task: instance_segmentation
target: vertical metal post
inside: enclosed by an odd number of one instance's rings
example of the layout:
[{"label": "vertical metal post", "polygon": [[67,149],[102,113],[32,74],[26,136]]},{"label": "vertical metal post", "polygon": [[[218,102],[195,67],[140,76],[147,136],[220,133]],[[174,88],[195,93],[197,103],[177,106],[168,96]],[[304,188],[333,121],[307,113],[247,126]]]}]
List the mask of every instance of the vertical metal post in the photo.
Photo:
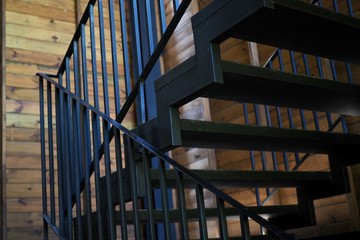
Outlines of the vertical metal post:
[{"label": "vertical metal post", "polygon": [[102,0],[98,0],[98,11],[99,31],[100,42],[101,58],[102,74],[103,92],[104,110],[105,114],[110,115],[109,97],[108,92],[108,78],[107,73],[106,52],[105,39],[104,28],[105,30],[104,23],[103,8],[103,4]]},{"label": "vertical metal post", "polygon": [[176,171],[177,175],[177,187],[178,205],[180,213],[181,220],[180,224],[181,234],[181,239],[185,240],[189,240],[189,235],[188,222],[186,208],[185,192],[184,191],[185,187],[184,186],[184,177],[182,172],[178,171]]},{"label": "vertical metal post", "polygon": [[129,95],[131,91],[131,86],[130,65],[129,58],[127,30],[126,15],[125,5],[124,0],[119,0],[119,5],[120,17],[121,25],[122,45],[123,54],[124,68],[125,82],[126,92],[126,96],[130,96]]},{"label": "vertical metal post", "polygon": [[[122,155],[121,150],[121,146],[120,144],[116,144],[115,146],[116,156],[117,178],[118,186],[118,196],[119,202],[120,218],[121,238],[124,240],[128,239],[127,227],[126,214],[126,208],[125,203],[126,205],[125,194],[125,188],[124,190],[125,183],[123,184],[124,179],[123,168]],[[120,143],[120,132],[118,129],[114,128],[114,132],[115,142],[119,142]]]},{"label": "vertical metal post", "polygon": [[199,211],[199,219],[200,237],[202,239],[208,239],[208,235],[207,230],[208,232],[207,225],[205,209],[204,198],[203,188],[200,184],[196,184],[195,189],[196,193],[196,197],[197,207]]},{"label": "vertical metal post", "polygon": [[142,151],[142,160],[144,164],[144,170],[146,190],[146,195],[147,207],[148,217],[149,235],[150,239],[156,240],[156,232],[154,214],[154,210],[153,212],[154,207],[153,196],[153,192],[151,178],[150,174],[151,166],[151,158],[149,153],[147,150],[143,148]]},{"label": "vertical metal post", "polygon": [[224,200],[217,198],[216,201],[217,202],[218,218],[220,237],[222,239],[228,239],[228,235],[227,222],[226,217]]},{"label": "vertical metal post", "polygon": [[112,187],[111,178],[111,172],[110,151],[109,133],[108,129],[110,129],[109,123],[105,120],[102,121],[103,131],[103,141],[104,151],[105,171],[106,191],[106,195],[107,203],[106,201],[107,215],[107,222],[109,234],[110,239],[115,239],[116,237],[116,231],[114,214],[113,203]]},{"label": "vertical metal post", "polygon": [[96,215],[97,221],[98,235],[99,239],[103,240],[104,239],[104,235],[103,228],[105,226],[102,220],[103,213],[102,208],[103,204],[101,197],[101,193],[100,188],[101,190],[100,181],[100,167],[99,163],[101,159],[99,151],[100,147],[101,138],[100,137],[100,122],[98,114],[92,113],[92,118],[91,116],[92,121],[93,147],[94,170],[95,183],[96,201]]},{"label": "vertical metal post", "polygon": [[[46,216],[48,215],[47,210],[48,209],[47,204],[47,190],[46,171],[46,164],[45,147],[46,149],[45,142],[45,125],[44,118],[45,120],[44,106],[45,102],[44,101],[44,86],[43,79],[41,76],[39,79],[39,88],[40,110],[40,128],[41,150],[41,160],[42,188],[42,199],[43,215]],[[48,226],[47,222],[43,219],[43,235],[44,239],[48,239]]]},{"label": "vertical metal post", "polygon": [[[53,143],[53,131],[52,110],[52,100],[51,85],[48,81],[47,84],[47,100],[48,122],[48,151],[49,157],[48,155],[49,161],[49,174],[50,182],[49,180],[50,188],[50,220],[52,225],[55,226],[56,224],[55,202],[55,189],[54,168],[54,164]],[[46,168],[42,170],[46,171]]]}]

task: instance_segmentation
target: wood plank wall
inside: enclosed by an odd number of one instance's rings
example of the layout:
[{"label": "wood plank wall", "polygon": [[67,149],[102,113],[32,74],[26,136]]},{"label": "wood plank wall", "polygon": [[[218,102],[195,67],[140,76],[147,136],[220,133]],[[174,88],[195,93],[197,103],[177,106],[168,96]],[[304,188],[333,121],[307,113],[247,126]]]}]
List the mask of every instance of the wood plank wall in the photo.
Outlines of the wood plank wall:
[{"label": "wood plank wall", "polygon": [[75,9],[74,0],[7,0],[6,11],[6,109],[6,123],[7,191],[8,215],[7,213],[8,239],[42,239],[42,217],[40,158],[39,127],[38,78],[34,75],[38,72],[55,73],[56,72],[75,30]]},{"label": "wood plank wall", "polygon": [[0,93],[0,153],[0,239],[7,239],[6,234],[6,220],[5,222],[6,216],[6,195],[5,197],[6,190],[6,186],[5,182],[6,176],[5,172],[6,168],[5,149],[5,140],[4,136],[5,132],[5,104],[4,106],[5,98],[5,44],[6,40],[5,35],[5,1],[1,1],[0,6],[0,88],[1,86]]},{"label": "wood plank wall", "polygon": [[[7,222],[8,239],[42,239],[42,228],[41,175],[39,131],[39,111],[38,80],[35,75],[37,72],[56,73],[76,29],[76,23],[87,5],[88,0],[7,0],[6,13],[6,38],[7,42],[5,55],[6,59],[6,107],[6,140],[7,146],[6,150],[7,164],[7,193],[8,213]],[[110,36],[108,14],[107,7],[104,11],[105,36],[107,61],[106,69],[109,81],[113,72],[111,64]],[[115,21],[117,32],[117,44],[118,56],[122,56],[118,1],[115,0]],[[97,43],[96,47],[98,76],[102,76],[101,59],[99,37],[99,24],[96,19],[95,27]],[[123,123],[127,128],[133,128],[135,123],[134,109],[130,109]],[[91,57],[90,48],[87,48],[89,85],[92,85],[92,77],[90,65]],[[114,93],[109,91],[110,112],[114,118]],[[123,80],[123,59],[118,57],[119,78]],[[121,104],[125,99],[125,89],[123,81],[120,85],[120,91],[122,95]],[[89,29],[86,29],[87,43],[89,43]],[[114,146],[112,144],[110,153],[115,154]],[[95,16],[99,16],[95,7]],[[103,100],[100,105],[103,111]],[[102,1],[106,7],[107,1]],[[92,99],[92,92],[88,97]],[[101,92],[99,97],[104,96]],[[116,169],[113,165],[112,169]]]}]

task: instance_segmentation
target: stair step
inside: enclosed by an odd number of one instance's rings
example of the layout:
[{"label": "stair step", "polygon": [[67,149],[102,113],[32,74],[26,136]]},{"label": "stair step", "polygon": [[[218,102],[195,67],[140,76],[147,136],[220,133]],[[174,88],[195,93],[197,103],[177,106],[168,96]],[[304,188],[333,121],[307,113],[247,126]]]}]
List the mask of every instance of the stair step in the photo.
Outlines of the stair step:
[{"label": "stair step", "polygon": [[[219,188],[231,188],[254,187],[302,187],[328,185],[331,181],[331,177],[329,172],[303,172],[265,171],[248,171],[226,170],[190,170],[204,180]],[[168,188],[175,188],[177,177],[176,170],[171,169],[166,171],[166,183]],[[159,187],[160,171],[155,169],[151,171],[151,177],[153,180],[153,186]],[[195,186],[195,182],[185,175],[184,176],[184,184],[186,188],[192,188]]]},{"label": "stair step", "polygon": [[215,98],[235,101],[255,103],[304,109],[328,112],[334,112],[349,115],[360,115],[360,86],[312,77],[276,71],[269,69],[222,61],[223,80],[223,84],[213,84],[213,87],[208,89],[202,97]]},{"label": "stair step", "polygon": [[[221,3],[214,3],[193,17],[193,24],[195,32],[197,28],[202,29],[196,35],[202,36],[202,32],[209,32],[208,37],[222,39],[230,37],[234,37],[277,47],[284,48],[315,55],[355,63],[360,63],[360,47],[358,43],[360,34],[360,20],[352,17],[341,14],[301,1],[275,0],[246,0],[240,1],[232,0],[228,0]],[[217,31],[221,31],[220,35]]]},{"label": "stair step", "polygon": [[344,165],[356,164],[359,160],[354,157],[360,145],[360,135],[352,134],[346,134],[330,132],[309,131],[294,129],[285,129],[269,127],[249,126],[225,123],[191,120],[180,119],[181,142],[180,145],[187,147],[212,148],[225,149],[244,149],[270,151],[299,152],[314,153],[331,153],[338,154],[342,152],[348,154],[341,161],[340,165]]},{"label": "stair step", "polygon": [[[278,206],[270,206],[252,207],[248,207],[249,210],[266,218],[273,217],[290,214],[295,214],[299,212],[297,205],[280,205]],[[199,211],[196,207],[192,209],[187,209],[186,212],[188,221],[197,221],[199,217]],[[176,222],[180,221],[180,213],[179,209],[169,209],[169,218],[171,222]],[[218,218],[218,208],[205,208],[205,214],[207,218]],[[155,222],[160,223],[164,222],[164,214],[162,210],[153,210],[154,218]],[[238,210],[233,208],[225,208],[225,215],[228,217],[234,216],[232,217],[238,218],[239,214]],[[149,217],[147,210],[139,210],[139,218],[141,222],[148,221]],[[134,211],[126,211],[126,217],[130,224],[133,219],[134,215],[133,217]],[[117,210],[115,216],[116,222],[120,223],[120,214]]]},{"label": "stair step", "polygon": [[355,231],[351,232],[348,232],[333,234],[321,236],[314,237],[298,238],[296,239],[303,240],[331,240],[348,239],[360,239],[360,231]]}]

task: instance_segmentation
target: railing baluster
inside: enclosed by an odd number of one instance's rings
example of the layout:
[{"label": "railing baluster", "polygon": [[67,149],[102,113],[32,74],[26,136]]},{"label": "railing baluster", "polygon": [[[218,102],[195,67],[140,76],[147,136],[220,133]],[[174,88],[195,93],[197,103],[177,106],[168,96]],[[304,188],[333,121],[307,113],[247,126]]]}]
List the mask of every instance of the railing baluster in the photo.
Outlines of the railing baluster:
[{"label": "railing baluster", "polygon": [[112,0],[108,0],[109,8],[108,6],[109,12],[110,31],[111,39],[111,46],[112,64],[114,92],[115,113],[117,115],[120,111],[120,90],[119,92],[120,87],[119,82],[118,65],[118,61],[117,57],[118,53],[117,54],[116,39],[116,30],[114,12],[114,1]]},{"label": "railing baluster", "polygon": [[199,222],[200,238],[203,239],[208,239],[207,227],[207,223],[205,209],[203,188],[200,184],[196,184],[195,188],[196,194],[196,198],[197,208],[199,212]]},{"label": "railing baluster", "polygon": [[347,4],[349,13],[350,16],[354,17],[354,13],[352,4],[351,0],[347,0]]},{"label": "railing baluster", "polygon": [[[126,240],[128,239],[127,226],[126,216],[126,212],[125,203],[126,205],[125,193],[124,189],[125,183],[123,182],[125,178],[124,179],[123,168],[122,155],[121,146],[120,144],[116,144],[115,146],[116,162],[117,175],[118,189],[118,197],[119,203],[120,219],[121,239]],[[121,143],[121,139],[120,141],[121,136],[120,132],[118,129],[114,128],[114,133],[115,141],[116,143]]]},{"label": "railing baluster", "polygon": [[[71,114],[71,101],[70,96],[66,95],[64,97],[64,113],[65,119],[64,123],[65,127],[64,129],[66,148],[65,146],[66,154],[66,160],[65,158],[66,165],[67,199],[66,207],[67,209],[68,234],[70,234],[70,239],[72,239],[72,234],[73,227],[72,220],[73,216],[72,211],[72,207],[73,183],[73,171],[71,163],[71,159],[73,159],[72,153],[73,153],[72,148],[73,144],[72,143],[72,137]],[[67,77],[68,75],[68,69],[67,71]]]},{"label": "railing baluster", "polygon": [[153,26],[152,12],[152,8],[151,3],[155,2],[152,0],[147,0],[145,1],[146,9],[146,13],[147,25],[148,33],[149,49],[150,55],[153,53],[155,44],[154,43],[154,38],[153,31],[154,33]]},{"label": "railing baluster", "polygon": [[122,43],[123,59],[124,65],[123,63],[124,68],[125,82],[126,92],[126,96],[130,96],[129,95],[131,91],[131,81],[130,70],[129,53],[127,43],[128,45],[127,30],[126,16],[125,5],[124,0],[119,0],[119,7],[120,15],[121,27]]},{"label": "railing baluster", "polygon": [[165,239],[171,239],[171,230],[170,226],[169,209],[169,205],[168,190],[166,182],[166,167],[164,162],[161,158],[157,161],[159,162],[160,182],[161,199],[162,201],[163,213],[165,232]]},{"label": "railing baluster", "polygon": [[[248,113],[248,108],[247,103],[243,103],[243,110],[245,121],[245,125],[250,125],[250,123]],[[253,150],[249,150],[251,165],[252,171],[255,171],[256,169],[256,163],[255,159],[254,152]],[[259,189],[257,188],[255,188],[255,194],[256,200],[259,205],[260,202],[260,198]]]},{"label": "railing baluster", "polygon": [[129,162],[130,177],[131,185],[132,205],[133,217],[135,238],[140,240],[141,236],[140,219],[139,212],[138,191],[138,185],[136,169],[135,148],[134,142],[130,137],[126,137],[128,162]]},{"label": "railing baluster", "polygon": [[102,0],[98,0],[98,10],[99,30],[100,44],[101,58],[102,76],[103,90],[103,94],[104,110],[105,114],[110,115],[109,97],[108,92],[108,78],[107,71],[106,52],[105,37],[104,28],[105,30],[104,23],[103,8],[103,4]]},{"label": "railing baluster", "polygon": [[50,220],[52,225],[56,227],[56,222],[55,203],[55,192],[54,187],[55,189],[54,168],[54,164],[53,143],[53,131],[52,110],[52,90],[51,85],[48,81],[47,84],[47,100],[48,122],[48,143],[49,163],[50,193]]},{"label": "railing baluster", "polygon": [[[39,92],[40,114],[40,123],[41,155],[41,164],[42,168],[41,172],[42,176],[42,201],[43,215],[48,216],[47,197],[46,164],[46,157],[45,153],[46,149],[45,144],[45,118],[44,103],[45,105],[44,96],[44,82],[42,77],[40,77],[39,80]],[[47,222],[43,219],[43,235],[44,239],[48,240],[48,226]]]},{"label": "railing baluster", "polygon": [[[83,119],[84,143],[84,162],[83,167],[84,165],[85,181],[85,198],[86,218],[87,226],[92,226],[92,218],[91,197],[90,169],[89,169],[91,161],[91,151],[90,144],[91,146],[90,137],[90,118],[88,110],[84,107],[81,106]],[[82,77],[83,89],[83,93],[84,101],[89,103],[89,98],[87,65],[86,48],[86,43],[85,24],[81,24],[81,49],[82,69],[83,79]],[[88,227],[87,232],[88,239],[93,239],[93,235],[92,228]]]},{"label": "railing baluster", "polygon": [[109,134],[108,129],[110,128],[109,123],[105,120],[103,119],[102,123],[103,129],[103,134],[104,152],[105,170],[106,192],[106,197],[107,203],[106,201],[107,215],[107,225],[109,229],[109,235],[108,235],[110,239],[115,239],[116,237],[116,231],[114,214],[113,203],[112,187],[111,176],[111,168],[110,149]]},{"label": "railing baluster", "polygon": [[246,214],[241,213],[239,214],[240,218],[240,225],[242,234],[242,238],[246,240],[251,240],[251,235],[250,231],[249,220],[248,216],[244,215]]},{"label": "railing baluster", "polygon": [[353,76],[350,64],[348,63],[344,64],[346,65],[346,70],[348,78],[348,83],[351,84],[353,83]]},{"label": "railing baluster", "polygon": [[[57,154],[57,158],[58,178],[58,191],[59,219],[60,235],[64,235],[63,227],[65,226],[64,217],[64,205],[63,198],[65,195],[64,191],[63,193],[64,187],[63,180],[64,178],[63,173],[65,170],[63,167],[63,160],[65,157],[63,156],[64,150],[63,152],[62,129],[62,114],[60,111],[60,105],[62,105],[63,104],[59,88],[55,88],[55,99],[56,131]],[[59,84],[61,84],[61,76],[59,76]]]},{"label": "railing baluster", "polygon": [[78,239],[83,239],[83,234],[82,227],[83,229],[82,218],[81,189],[80,184],[82,176],[81,172],[82,160],[83,160],[82,153],[83,151],[81,141],[82,143],[81,136],[81,129],[80,124],[81,120],[80,113],[80,104],[76,101],[72,100],[72,111],[73,120],[72,118],[74,139],[72,151],[73,155],[73,159],[71,167],[75,169],[75,187],[76,209],[76,215]]},{"label": "railing baluster", "polygon": [[[93,83],[93,87],[94,107],[99,108],[98,86],[97,62],[96,57],[96,48],[95,31],[94,12],[94,6],[90,5],[89,9],[90,35],[91,54],[92,64],[92,73]],[[95,157],[98,155],[94,156]]]},{"label": "railing baluster", "polygon": [[96,211],[98,234],[99,239],[103,240],[104,238],[103,226],[105,226],[102,220],[103,213],[102,208],[103,203],[102,202],[100,188],[101,190],[100,179],[100,168],[99,163],[101,159],[99,151],[100,145],[100,124],[99,117],[96,113],[92,113],[92,127],[93,141],[94,171],[95,181],[96,203]]},{"label": "railing baluster", "polygon": [[180,223],[181,239],[185,240],[189,240],[189,234],[188,221],[186,209],[186,204],[185,195],[184,188],[185,190],[184,182],[184,178],[183,173],[177,170],[176,172],[177,174],[177,190],[178,202],[180,214]]},{"label": "railing baluster", "polygon": [[337,0],[332,0],[333,4],[333,5],[335,12],[339,12],[339,9],[338,5]]},{"label": "railing baluster", "polygon": [[165,31],[166,29],[166,24],[165,7],[164,0],[158,0],[159,10],[159,18],[161,29],[161,33],[162,35]]},{"label": "railing baluster", "polygon": [[144,164],[144,171],[146,190],[147,211],[148,213],[148,222],[150,233],[150,239],[156,239],[156,231],[155,226],[154,211],[153,193],[151,175],[150,177],[151,163],[151,158],[149,153],[146,149],[142,149],[142,160]]},{"label": "railing baluster", "polygon": [[225,205],[223,200],[218,198],[216,198],[217,207],[218,213],[218,218],[219,228],[220,238],[223,239],[228,239],[228,232],[226,216],[225,209]]}]

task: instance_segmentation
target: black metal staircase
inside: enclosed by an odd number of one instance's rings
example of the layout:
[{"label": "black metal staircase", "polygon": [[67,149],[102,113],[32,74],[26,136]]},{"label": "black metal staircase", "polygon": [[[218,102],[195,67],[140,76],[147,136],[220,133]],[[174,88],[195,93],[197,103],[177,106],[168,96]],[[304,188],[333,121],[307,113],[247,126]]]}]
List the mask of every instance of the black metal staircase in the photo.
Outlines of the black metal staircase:
[{"label": "black metal staircase", "polygon": [[[116,118],[109,115],[107,85],[103,84],[104,94],[104,112],[98,101],[97,83],[93,85],[94,101],[88,99],[86,54],[86,38],[85,23],[90,20],[90,45],[93,61],[95,54],[94,16],[93,12],[96,1],[90,1],[83,18],[57,75],[40,74],[40,84],[44,211],[44,237],[48,237],[49,226],[60,239],[174,239],[190,239],[194,236],[201,239],[213,239],[211,229],[216,228],[219,239],[294,239],[286,230],[316,224],[314,204],[317,199],[350,192],[346,167],[360,162],[356,156],[360,143],[360,135],[327,131],[277,128],[273,126],[256,126],[182,119],[179,114],[179,108],[198,97],[230,100],[246,104],[260,104],[340,114],[338,122],[343,122],[343,115],[360,115],[360,86],[352,84],[225,61],[221,58],[220,44],[229,37],[242,39],[322,57],[358,64],[360,57],[360,20],[297,0],[227,0],[215,1],[192,18],[196,54],[158,79],[155,84],[155,88],[158,116],[130,131],[121,124],[133,102],[141,90],[141,85],[147,78],[185,10],[191,1],[184,0],[180,5],[174,0],[176,13],[133,88],[122,108],[116,103]],[[163,153],[179,146],[221,149],[237,149],[253,151],[287,152],[328,155],[330,171],[277,171],[277,165],[272,169],[264,167],[263,171],[223,170],[189,170]],[[297,205],[247,206],[219,190],[228,188],[237,189],[266,188],[296,188]],[[228,224],[238,223],[238,235],[230,234]],[[96,60],[92,62],[93,82],[97,81]],[[55,114],[48,114],[45,125],[45,105],[48,113],[52,113],[53,100],[56,104]],[[115,102],[121,100],[116,89],[119,83],[114,82]],[[126,15],[124,1],[120,1],[120,12]],[[116,49],[112,48],[112,62],[116,62]],[[195,199],[195,205],[188,204],[186,196]],[[52,127],[54,117],[56,121],[56,138]],[[58,193],[59,204],[55,204],[55,189]],[[122,22],[122,33],[126,34],[126,24]],[[54,142],[57,147],[57,160],[54,156]],[[123,37],[123,49],[127,48],[127,40]],[[79,65],[79,45],[83,64]],[[50,182],[46,176],[46,168],[50,170]],[[58,174],[54,175],[54,164],[57,164]],[[334,38],[334,33],[343,37],[339,40]],[[102,72],[106,70],[106,62],[102,63]],[[154,203],[156,199],[161,201],[160,207]],[[104,43],[100,33],[101,50]],[[70,82],[72,72],[74,77],[74,83]],[[70,57],[74,63],[70,67]],[[114,71],[114,81],[118,78]],[[103,75],[104,84],[108,81]],[[102,10],[99,6],[99,17]]]}]

